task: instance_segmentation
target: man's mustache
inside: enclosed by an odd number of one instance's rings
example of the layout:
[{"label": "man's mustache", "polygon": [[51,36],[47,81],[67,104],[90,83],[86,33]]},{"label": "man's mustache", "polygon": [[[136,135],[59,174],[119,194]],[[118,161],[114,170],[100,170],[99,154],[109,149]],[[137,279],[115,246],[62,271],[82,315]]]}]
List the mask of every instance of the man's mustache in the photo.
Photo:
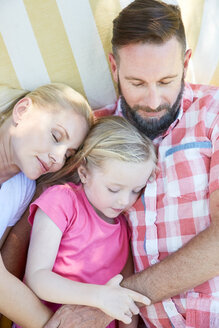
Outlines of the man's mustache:
[{"label": "man's mustache", "polygon": [[132,110],[136,112],[140,110],[141,111],[149,113],[156,112],[160,112],[164,110],[168,111],[170,110],[170,106],[168,104],[164,104],[159,106],[155,109],[153,109],[147,106],[141,106],[137,105],[133,106]]}]

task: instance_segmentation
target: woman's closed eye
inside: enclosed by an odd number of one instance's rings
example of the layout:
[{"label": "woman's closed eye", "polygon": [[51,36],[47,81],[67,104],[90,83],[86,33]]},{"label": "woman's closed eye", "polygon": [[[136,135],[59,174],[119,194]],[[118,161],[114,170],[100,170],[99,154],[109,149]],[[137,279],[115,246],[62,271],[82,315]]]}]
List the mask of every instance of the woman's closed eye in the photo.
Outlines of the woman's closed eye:
[{"label": "woman's closed eye", "polygon": [[60,132],[59,132],[56,130],[52,130],[51,133],[54,141],[57,143],[59,142],[62,136],[61,136]]}]

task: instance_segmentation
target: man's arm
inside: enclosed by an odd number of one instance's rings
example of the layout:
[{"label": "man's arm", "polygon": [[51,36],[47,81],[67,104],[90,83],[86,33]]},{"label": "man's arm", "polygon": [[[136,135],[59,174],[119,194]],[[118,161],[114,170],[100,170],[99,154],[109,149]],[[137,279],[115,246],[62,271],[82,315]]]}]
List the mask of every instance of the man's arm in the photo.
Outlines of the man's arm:
[{"label": "man's arm", "polygon": [[[1,249],[1,253],[4,264],[8,271],[17,277],[22,279],[24,274],[26,262],[27,253],[29,242],[31,227],[27,220],[29,215],[29,206],[24,213],[22,217],[11,230]],[[37,186],[35,194],[31,202],[33,202],[40,195],[42,191],[42,187]]]},{"label": "man's arm", "polygon": [[46,324],[44,328],[73,328],[105,328],[113,319],[105,314],[100,310],[93,307],[82,306],[74,305],[63,305],[60,309],[56,311],[51,320]]},{"label": "man's arm", "polygon": [[216,276],[219,275],[219,201],[219,190],[215,190],[210,197],[210,203],[211,223],[209,227],[196,236],[180,249],[162,261],[124,280],[121,284],[123,286],[134,290],[149,297],[153,303],[163,300],[195,287]]}]

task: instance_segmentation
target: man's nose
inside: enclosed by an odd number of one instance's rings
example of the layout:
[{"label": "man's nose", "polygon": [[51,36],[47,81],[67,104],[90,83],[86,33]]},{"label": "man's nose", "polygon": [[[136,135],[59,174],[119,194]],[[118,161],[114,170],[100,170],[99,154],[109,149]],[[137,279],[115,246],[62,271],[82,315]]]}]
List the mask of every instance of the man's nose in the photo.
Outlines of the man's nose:
[{"label": "man's nose", "polygon": [[160,95],[159,91],[156,86],[149,86],[147,89],[145,97],[145,105],[153,110],[155,110],[160,106],[161,102]]}]

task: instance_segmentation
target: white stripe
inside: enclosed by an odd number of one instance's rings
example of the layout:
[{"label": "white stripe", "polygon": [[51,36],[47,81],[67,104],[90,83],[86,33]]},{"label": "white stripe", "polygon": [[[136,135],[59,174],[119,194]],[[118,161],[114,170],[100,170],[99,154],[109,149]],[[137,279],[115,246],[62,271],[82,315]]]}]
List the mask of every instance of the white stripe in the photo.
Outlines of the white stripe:
[{"label": "white stripe", "polygon": [[57,0],[57,3],[66,31],[77,65],[88,101],[93,108],[97,108],[112,103],[116,100],[116,95],[109,68],[98,32],[90,6],[89,0],[71,1],[73,0]]},{"label": "white stripe", "polygon": [[193,56],[193,60],[197,82],[206,84],[210,83],[217,66],[219,58],[219,48],[218,44],[219,36],[219,11],[218,0],[205,0],[202,22],[199,38],[194,55]]},{"label": "white stripe", "polygon": [[132,2],[135,0],[120,0],[120,5],[123,10],[126,6],[127,6]]},{"label": "white stripe", "polygon": [[164,0],[162,1],[168,4],[174,5],[178,5],[178,1],[176,0]]},{"label": "white stripe", "polygon": [[1,0],[0,5],[0,29],[6,46],[13,65],[22,88],[31,90],[42,84],[50,82],[49,77],[40,52],[22,0]]}]

